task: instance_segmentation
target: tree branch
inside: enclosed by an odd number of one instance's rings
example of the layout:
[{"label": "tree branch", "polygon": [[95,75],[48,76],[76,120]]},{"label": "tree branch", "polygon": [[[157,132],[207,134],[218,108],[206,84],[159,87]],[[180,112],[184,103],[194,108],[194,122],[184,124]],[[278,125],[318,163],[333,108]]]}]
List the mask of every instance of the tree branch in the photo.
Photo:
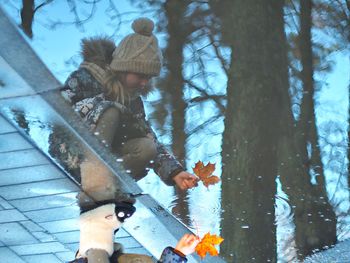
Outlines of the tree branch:
[{"label": "tree branch", "polygon": [[215,121],[221,117],[223,116],[220,114],[213,116],[201,124],[199,125],[195,128],[190,131],[187,132],[188,137],[193,136],[191,135],[195,134],[204,128],[209,124]]},{"label": "tree branch", "polygon": [[54,1],[52,0],[48,0],[42,3],[36,7],[35,6],[34,13],[44,6],[49,4]]},{"label": "tree branch", "polygon": [[[186,80],[183,81],[191,87],[200,92],[205,98],[212,99],[218,107],[222,115],[225,115],[226,108],[225,107],[220,101],[220,94],[219,96],[213,95],[208,94],[205,90],[199,87],[189,80],[184,79]],[[221,94],[221,98],[227,96],[222,95]]]},{"label": "tree branch", "polygon": [[34,37],[33,36],[32,27],[34,15],[34,0],[22,0],[22,8],[20,13],[21,15],[21,26],[25,34],[30,38]]},{"label": "tree branch", "polygon": [[229,66],[227,62],[223,56],[222,55],[220,51],[218,46],[216,45],[214,37],[213,38],[212,34],[208,34],[208,36],[214,49],[215,53],[217,57],[221,63],[222,68],[226,75],[229,76]]}]

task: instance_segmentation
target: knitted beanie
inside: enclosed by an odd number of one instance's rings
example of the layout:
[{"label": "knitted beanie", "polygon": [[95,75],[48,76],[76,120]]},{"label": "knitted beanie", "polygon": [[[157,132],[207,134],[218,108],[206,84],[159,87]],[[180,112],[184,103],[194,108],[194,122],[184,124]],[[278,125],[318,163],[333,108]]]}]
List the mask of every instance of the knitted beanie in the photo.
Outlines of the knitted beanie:
[{"label": "knitted beanie", "polygon": [[153,21],[147,18],[138,18],[132,23],[132,27],[135,33],[133,33],[125,37],[116,48],[113,53],[113,58],[110,65],[111,69],[117,71],[138,73],[155,76],[158,76],[160,72],[162,57],[158,44],[157,38],[152,33],[154,26]]}]

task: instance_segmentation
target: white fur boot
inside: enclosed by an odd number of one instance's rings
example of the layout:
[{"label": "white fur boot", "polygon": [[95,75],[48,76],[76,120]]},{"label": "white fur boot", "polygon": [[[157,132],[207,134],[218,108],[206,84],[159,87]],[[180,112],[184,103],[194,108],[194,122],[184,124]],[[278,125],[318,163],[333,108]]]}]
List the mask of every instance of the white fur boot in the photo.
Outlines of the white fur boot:
[{"label": "white fur boot", "polygon": [[114,250],[113,246],[114,242],[114,234],[115,230],[121,227],[122,223],[118,219],[115,213],[115,204],[107,204],[81,214],[79,219],[80,229],[80,241],[79,254],[83,257],[87,257],[88,250],[93,249],[100,249],[106,251],[110,257]]}]

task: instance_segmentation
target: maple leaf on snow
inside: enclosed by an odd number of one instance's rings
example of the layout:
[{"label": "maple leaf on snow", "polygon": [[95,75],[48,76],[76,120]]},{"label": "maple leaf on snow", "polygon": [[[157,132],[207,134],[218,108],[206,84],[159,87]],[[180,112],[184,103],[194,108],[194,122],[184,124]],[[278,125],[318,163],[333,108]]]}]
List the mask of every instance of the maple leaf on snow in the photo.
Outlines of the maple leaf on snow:
[{"label": "maple leaf on snow", "polygon": [[204,165],[204,163],[200,161],[198,161],[193,169],[193,171],[199,178],[208,189],[209,184],[210,185],[213,185],[219,182],[220,180],[220,178],[211,174],[214,172],[215,168],[215,163],[211,164],[210,162],[206,165]]}]

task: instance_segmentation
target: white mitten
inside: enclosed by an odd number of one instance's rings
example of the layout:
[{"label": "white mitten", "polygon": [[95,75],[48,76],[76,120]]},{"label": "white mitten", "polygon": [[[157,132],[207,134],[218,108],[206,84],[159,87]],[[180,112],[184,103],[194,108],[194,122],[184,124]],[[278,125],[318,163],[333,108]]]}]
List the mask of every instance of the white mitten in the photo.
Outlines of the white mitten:
[{"label": "white mitten", "polygon": [[79,219],[80,229],[80,241],[79,254],[84,257],[87,257],[87,253],[89,249],[99,249],[104,250],[111,256],[114,250],[113,246],[114,242],[114,234],[115,230],[121,227],[122,223],[118,219],[115,212],[115,204],[106,204],[93,209],[88,211],[81,214]]}]

